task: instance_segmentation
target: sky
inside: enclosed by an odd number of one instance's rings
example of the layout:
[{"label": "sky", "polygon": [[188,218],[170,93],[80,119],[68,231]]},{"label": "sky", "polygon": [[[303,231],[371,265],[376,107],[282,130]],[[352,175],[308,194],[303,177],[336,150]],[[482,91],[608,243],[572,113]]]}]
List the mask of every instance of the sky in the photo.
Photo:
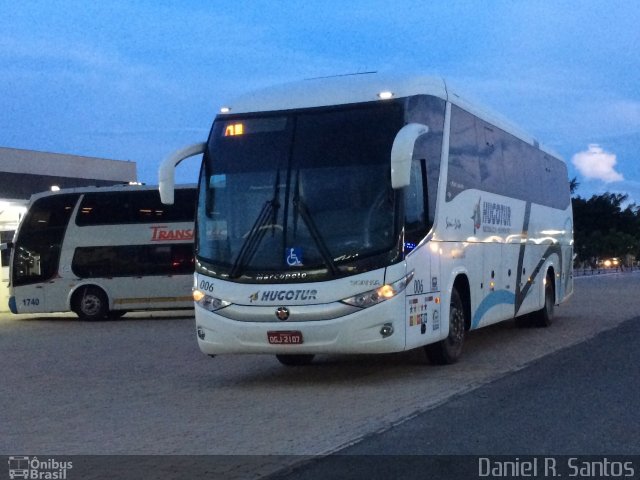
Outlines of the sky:
[{"label": "sky", "polygon": [[[306,78],[371,71],[407,72],[441,76],[460,87],[461,92],[506,117],[560,155],[580,184],[576,193],[583,197],[609,192],[628,194],[629,200],[640,204],[640,4],[637,0],[574,1],[552,0],[392,0],[282,0],[83,1],[63,0],[0,0],[0,146],[5,147],[136,161],[139,181],[156,185],[158,164],[175,150],[206,139],[213,120],[220,107],[233,98],[253,89]],[[177,168],[178,182],[196,182],[199,162],[187,161]]]}]

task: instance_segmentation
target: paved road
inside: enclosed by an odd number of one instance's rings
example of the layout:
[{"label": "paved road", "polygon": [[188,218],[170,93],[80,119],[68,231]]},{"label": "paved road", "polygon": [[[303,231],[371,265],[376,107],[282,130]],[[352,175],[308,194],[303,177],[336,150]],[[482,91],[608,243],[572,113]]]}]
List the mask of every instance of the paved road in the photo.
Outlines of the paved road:
[{"label": "paved road", "polygon": [[577,278],[576,293],[569,303],[557,310],[558,320],[550,329],[517,329],[511,321],[471,333],[461,363],[444,368],[421,365],[415,353],[379,356],[326,356],[310,367],[288,369],[269,356],[235,356],[208,358],[197,351],[192,318],[141,314],[113,322],[84,323],[65,316],[38,318],[3,317],[0,321],[0,350],[3,380],[0,385],[0,454],[12,455],[43,451],[51,455],[87,454],[190,455],[262,455],[221,467],[227,479],[267,474],[309,456],[334,452],[363,438],[446,403],[453,398],[519,370],[555,351],[583,342],[636,316],[640,310],[640,273]]},{"label": "paved road", "polygon": [[[451,399],[446,403],[386,431],[368,436],[360,442],[333,455],[303,465],[293,471],[272,476],[269,480],[324,480],[328,478],[357,479],[479,478],[479,456],[494,462],[502,455],[510,455],[509,461],[539,456],[539,473],[541,479],[545,457],[557,465],[557,473],[561,473],[561,465],[567,477],[573,472],[567,464],[569,458],[577,458],[573,465],[579,465],[585,460],[601,462],[605,459],[632,462],[636,478],[640,478],[640,316],[578,345],[557,352],[541,359],[520,370],[470,392]],[[472,457],[446,457],[452,455],[468,455]],[[405,455],[441,457],[409,457]],[[619,459],[621,455],[636,456]]]}]

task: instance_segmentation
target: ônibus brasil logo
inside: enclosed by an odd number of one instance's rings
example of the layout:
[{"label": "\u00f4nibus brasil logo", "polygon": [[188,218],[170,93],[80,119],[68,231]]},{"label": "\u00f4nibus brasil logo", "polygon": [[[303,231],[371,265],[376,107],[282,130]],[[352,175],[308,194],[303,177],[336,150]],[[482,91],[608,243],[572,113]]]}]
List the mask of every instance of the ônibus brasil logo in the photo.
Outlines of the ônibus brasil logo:
[{"label": "\u00f4nibus brasil logo", "polygon": [[67,471],[73,468],[72,461],[60,461],[50,458],[42,460],[37,457],[21,456],[9,456],[8,463],[10,479],[23,478],[21,479],[54,480],[63,480],[67,479]]}]

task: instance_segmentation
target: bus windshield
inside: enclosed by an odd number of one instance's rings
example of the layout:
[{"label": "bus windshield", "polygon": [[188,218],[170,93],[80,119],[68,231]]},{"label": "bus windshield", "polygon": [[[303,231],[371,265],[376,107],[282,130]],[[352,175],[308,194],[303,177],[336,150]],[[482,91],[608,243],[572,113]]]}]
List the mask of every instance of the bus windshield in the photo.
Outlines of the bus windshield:
[{"label": "bus windshield", "polygon": [[400,232],[396,195],[390,184],[390,151],[395,136],[404,123],[402,103],[393,101],[328,109],[320,109],[244,117],[223,117],[214,123],[202,171],[198,212],[197,257],[202,266],[231,278],[258,278],[263,274],[277,272],[314,271],[331,276],[352,274],[389,264],[399,256]]},{"label": "bus windshield", "polygon": [[16,286],[41,282],[49,280],[57,274],[58,264],[63,240],[68,222],[79,195],[75,194],[65,194],[40,198],[31,206],[19,229],[15,245],[12,275],[12,285]]}]

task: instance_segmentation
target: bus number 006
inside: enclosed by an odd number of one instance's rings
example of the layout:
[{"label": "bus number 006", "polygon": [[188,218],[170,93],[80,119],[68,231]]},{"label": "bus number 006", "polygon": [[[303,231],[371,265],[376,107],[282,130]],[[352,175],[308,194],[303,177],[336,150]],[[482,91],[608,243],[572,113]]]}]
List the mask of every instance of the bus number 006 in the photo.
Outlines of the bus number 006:
[{"label": "bus number 006", "polygon": [[202,290],[208,292],[213,292],[214,288],[214,284],[213,283],[208,281],[202,280],[199,286],[201,291]]}]

